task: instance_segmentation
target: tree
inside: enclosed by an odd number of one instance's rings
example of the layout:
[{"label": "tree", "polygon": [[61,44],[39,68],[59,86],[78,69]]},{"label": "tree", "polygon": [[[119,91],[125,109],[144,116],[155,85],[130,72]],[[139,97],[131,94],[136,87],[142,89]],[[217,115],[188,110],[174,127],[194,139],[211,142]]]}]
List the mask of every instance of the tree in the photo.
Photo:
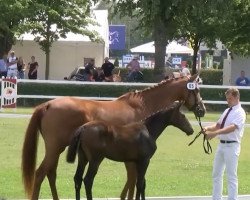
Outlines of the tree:
[{"label": "tree", "polygon": [[165,58],[166,46],[169,40],[173,38],[171,36],[173,31],[172,26],[172,22],[175,15],[175,10],[178,6],[179,1],[151,0],[137,0],[139,1],[129,0],[124,1],[122,0],[112,0],[114,13],[120,13],[121,16],[130,16],[135,19],[139,22],[139,26],[144,29],[146,33],[151,34],[155,43],[155,67],[156,71],[161,71],[165,65]]},{"label": "tree", "polygon": [[206,43],[208,47],[214,47],[216,43],[216,39],[220,37],[219,33],[221,32],[220,30],[221,24],[224,20],[221,14],[225,11],[225,7],[222,1],[217,1],[211,0],[207,1],[199,0],[193,1],[184,1],[184,3],[180,5],[178,12],[178,17],[176,17],[177,30],[174,36],[178,39],[181,38],[189,42],[194,51],[193,60],[192,70],[192,74],[197,73],[196,66],[197,57],[200,46],[202,42]]},{"label": "tree", "polygon": [[249,40],[250,36],[250,1],[248,0],[231,0],[231,3],[230,12],[225,13],[225,18],[227,19],[223,25],[222,23],[222,29],[228,31],[222,31],[221,34],[221,39],[228,49],[234,53],[239,54],[245,56],[250,55],[250,44]]},{"label": "tree", "polygon": [[74,0],[70,1],[64,0],[57,1],[39,0],[29,0],[28,13],[26,27],[27,30],[31,30],[31,32],[35,37],[35,41],[40,45],[46,56],[46,62],[45,79],[49,79],[50,57],[50,49],[53,43],[60,38],[66,38],[67,33],[71,32],[84,35],[89,37],[93,41],[102,41],[98,36],[97,32],[89,29],[89,25],[97,25],[95,21],[91,17],[91,1],[81,0]]},{"label": "tree", "polygon": [[15,41],[16,37],[15,36],[23,30],[22,25],[24,21],[24,14],[26,10],[27,3],[26,0],[10,0],[6,1],[4,0],[0,0],[0,5],[1,3],[0,10],[0,60],[6,53],[7,55]]}]

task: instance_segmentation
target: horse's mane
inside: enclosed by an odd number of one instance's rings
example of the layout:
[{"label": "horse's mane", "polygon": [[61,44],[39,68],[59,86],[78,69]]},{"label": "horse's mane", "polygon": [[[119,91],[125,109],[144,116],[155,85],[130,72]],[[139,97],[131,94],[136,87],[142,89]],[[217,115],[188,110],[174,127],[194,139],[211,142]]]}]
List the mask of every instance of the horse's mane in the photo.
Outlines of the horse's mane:
[{"label": "horse's mane", "polygon": [[179,77],[177,78],[173,78],[164,80],[155,85],[148,87],[142,90],[138,90],[130,92],[127,93],[117,98],[117,100],[120,100],[132,98],[137,98],[138,96],[138,98],[143,94],[150,91],[155,88],[164,86],[164,85],[172,83],[174,81],[179,81],[177,80],[182,79],[186,77]]},{"label": "horse's mane", "polygon": [[158,114],[159,113],[164,111],[165,112],[172,110],[176,108],[182,104],[182,102],[175,102],[168,107],[158,110],[158,111],[151,114],[144,119],[141,120],[141,122],[145,122],[146,121],[151,119],[149,118],[151,118]]}]

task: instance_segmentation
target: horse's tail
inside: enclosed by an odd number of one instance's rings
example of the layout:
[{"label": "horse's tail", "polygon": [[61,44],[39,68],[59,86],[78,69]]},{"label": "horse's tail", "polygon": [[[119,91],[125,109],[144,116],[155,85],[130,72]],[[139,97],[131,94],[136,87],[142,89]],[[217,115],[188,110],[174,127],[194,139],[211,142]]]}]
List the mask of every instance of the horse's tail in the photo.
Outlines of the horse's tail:
[{"label": "horse's tail", "polygon": [[41,125],[41,120],[43,116],[44,110],[45,112],[46,106],[42,104],[36,108],[31,118],[27,128],[23,145],[22,154],[22,175],[25,192],[26,192],[28,196],[30,196],[33,188],[34,179],[34,175],[35,171],[37,154],[38,134],[39,129],[40,131]]},{"label": "horse's tail", "polygon": [[74,163],[76,156],[76,154],[79,148],[80,144],[80,136],[83,131],[83,129],[85,128],[81,127],[77,129],[72,140],[71,141],[70,145],[69,145],[67,153],[66,160],[69,163]]}]

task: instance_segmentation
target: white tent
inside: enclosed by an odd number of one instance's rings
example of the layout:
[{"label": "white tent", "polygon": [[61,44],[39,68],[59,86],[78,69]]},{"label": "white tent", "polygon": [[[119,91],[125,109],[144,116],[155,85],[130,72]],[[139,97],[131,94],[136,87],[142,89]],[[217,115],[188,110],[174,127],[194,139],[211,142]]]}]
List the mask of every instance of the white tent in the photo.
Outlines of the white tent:
[{"label": "white tent", "polygon": [[[177,43],[176,41],[173,41],[169,43],[166,48],[166,54],[189,54],[193,55],[193,50],[190,48]],[[150,42],[133,48],[129,50],[133,53],[155,53],[155,47],[154,42]]]}]

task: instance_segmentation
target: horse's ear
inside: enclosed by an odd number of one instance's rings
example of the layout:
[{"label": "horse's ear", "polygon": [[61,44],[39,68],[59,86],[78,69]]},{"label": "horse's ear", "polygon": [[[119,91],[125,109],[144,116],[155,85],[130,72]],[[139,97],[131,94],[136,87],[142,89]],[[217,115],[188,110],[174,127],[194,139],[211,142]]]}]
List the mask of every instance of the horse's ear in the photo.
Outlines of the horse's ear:
[{"label": "horse's ear", "polygon": [[178,110],[179,110],[183,103],[181,102],[179,102],[177,106]]},{"label": "horse's ear", "polygon": [[177,101],[179,102],[174,102],[173,107],[179,109],[180,109],[181,105],[182,107],[183,102],[181,102]]},{"label": "horse's ear", "polygon": [[199,75],[198,73],[196,74],[194,74],[194,75],[190,77],[190,81],[192,82],[196,80]]}]

